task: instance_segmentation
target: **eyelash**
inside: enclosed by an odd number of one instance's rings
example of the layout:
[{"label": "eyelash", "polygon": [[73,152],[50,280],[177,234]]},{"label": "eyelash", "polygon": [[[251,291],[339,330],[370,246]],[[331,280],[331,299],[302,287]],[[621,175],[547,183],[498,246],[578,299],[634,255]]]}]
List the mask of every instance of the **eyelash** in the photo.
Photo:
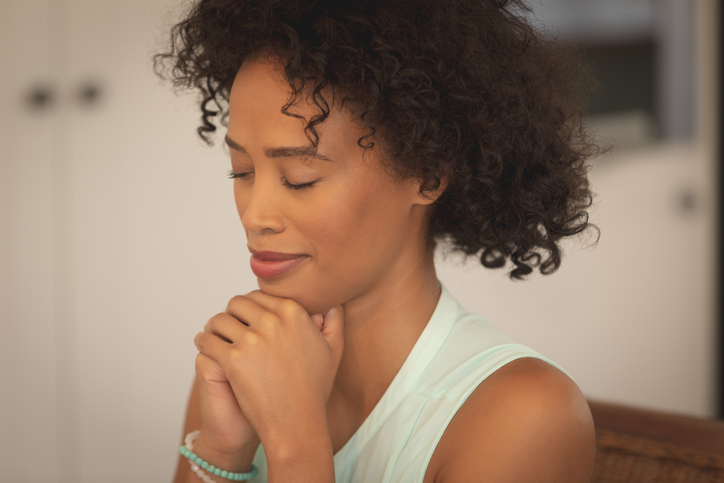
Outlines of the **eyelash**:
[{"label": "eyelash", "polygon": [[[282,182],[284,185],[286,187],[293,190],[299,190],[312,187],[320,180],[316,180],[311,182],[299,184],[293,184],[288,182],[287,178],[282,178]],[[254,173],[251,172],[237,173],[230,169],[227,176],[231,179],[239,178],[244,179]]]}]

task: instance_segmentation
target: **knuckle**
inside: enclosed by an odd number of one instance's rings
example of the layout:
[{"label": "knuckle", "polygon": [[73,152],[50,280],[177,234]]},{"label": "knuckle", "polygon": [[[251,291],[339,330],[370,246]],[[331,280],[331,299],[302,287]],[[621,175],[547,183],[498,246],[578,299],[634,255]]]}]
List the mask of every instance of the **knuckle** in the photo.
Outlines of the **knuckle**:
[{"label": "knuckle", "polygon": [[288,316],[296,316],[300,315],[300,311],[302,310],[300,305],[291,299],[286,299],[279,303],[278,313]]},{"label": "knuckle", "polygon": [[204,337],[205,333],[204,332],[201,332],[197,333],[194,339],[194,345],[200,350],[201,350],[204,344]]},{"label": "knuckle", "polygon": [[256,333],[250,331],[246,333],[245,341],[246,345],[253,347],[258,346],[261,341],[261,337]]},{"label": "knuckle", "polygon": [[262,326],[266,326],[271,325],[278,323],[279,319],[276,314],[275,314],[271,312],[266,312],[260,316],[258,320],[258,324]]},{"label": "knuckle", "polygon": [[204,331],[209,332],[214,328],[218,326],[219,322],[219,320],[226,314],[224,313],[217,313],[217,314],[211,317],[207,322],[204,327]]},{"label": "knuckle", "polygon": [[232,308],[240,303],[244,302],[247,298],[246,296],[242,295],[236,295],[230,299],[227,305],[226,310],[228,311],[232,309]]},{"label": "knuckle", "polygon": [[[259,319],[257,323],[257,328],[259,332],[267,335],[268,336],[274,337],[281,325],[280,322],[281,322],[280,317],[276,314],[269,312],[265,312]],[[249,334],[249,336],[257,336],[258,338],[258,334]],[[254,340],[255,344],[259,342],[258,340]]]},{"label": "knuckle", "polygon": [[239,367],[243,362],[243,358],[244,354],[241,350],[234,349],[229,352],[228,357],[232,368]]},{"label": "knuckle", "polygon": [[258,349],[261,339],[256,333],[248,333],[244,335],[242,343],[230,349],[227,354],[228,370],[232,372],[248,366],[248,365],[255,357],[254,355]]},{"label": "knuckle", "polygon": [[[255,351],[259,350],[259,346],[261,345],[262,341],[262,337],[258,334],[254,332],[249,331],[244,334],[243,340],[239,347],[234,349],[233,353],[235,358],[240,359],[247,355],[251,354]],[[254,357],[250,355],[249,357]]]}]

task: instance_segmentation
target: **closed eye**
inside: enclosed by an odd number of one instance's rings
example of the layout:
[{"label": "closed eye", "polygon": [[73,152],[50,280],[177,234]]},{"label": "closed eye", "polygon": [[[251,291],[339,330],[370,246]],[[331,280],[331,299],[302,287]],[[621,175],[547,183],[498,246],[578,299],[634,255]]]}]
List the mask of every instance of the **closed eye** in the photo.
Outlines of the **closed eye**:
[{"label": "closed eye", "polygon": [[247,172],[237,173],[232,170],[228,170],[228,178],[233,179],[237,178],[241,178],[243,179],[248,177],[254,173],[252,172]]},{"label": "closed eye", "polygon": [[293,184],[289,182],[286,178],[282,178],[282,183],[288,188],[294,190],[299,190],[307,188],[310,188],[316,184],[319,180],[320,179],[310,182],[298,184]]},{"label": "closed eye", "polygon": [[[282,177],[281,180],[283,185],[289,189],[294,190],[300,190],[313,187],[321,178],[310,182],[297,184],[290,183],[286,178]],[[255,172],[242,172],[238,173],[233,171],[234,170],[229,170],[227,174],[229,179],[245,179],[253,175]]]}]

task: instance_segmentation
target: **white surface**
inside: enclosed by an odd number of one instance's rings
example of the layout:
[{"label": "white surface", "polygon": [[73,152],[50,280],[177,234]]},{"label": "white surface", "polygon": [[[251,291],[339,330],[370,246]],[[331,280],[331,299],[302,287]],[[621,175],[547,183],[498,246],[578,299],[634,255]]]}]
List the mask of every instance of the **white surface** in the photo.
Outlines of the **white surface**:
[{"label": "white surface", "polygon": [[[194,100],[177,98],[151,74],[150,54],[157,41],[165,40],[163,0],[122,2],[75,0],[49,14],[42,13],[44,2],[13,1],[0,3],[2,56],[18,67],[3,74],[0,197],[0,321],[3,333],[0,343],[0,463],[9,481],[113,482],[169,480],[174,467],[195,353],[192,337],[233,295],[255,289],[226,171],[229,163],[221,147],[206,148],[195,135],[199,115]],[[601,227],[602,237],[596,250],[579,250],[567,257],[559,273],[516,285],[499,272],[475,269],[440,268],[440,277],[465,306],[488,317],[496,326],[567,367],[589,396],[705,415],[712,410],[711,293],[711,247],[712,158],[707,136],[696,146],[666,146],[602,160],[590,174],[599,198],[591,219]],[[63,93],[55,113],[31,118],[16,101],[31,78],[55,75]],[[85,110],[72,103],[72,91],[88,77],[100,79],[106,89],[102,104]],[[676,209],[678,193],[690,185],[700,194],[701,209],[689,217]],[[42,33],[43,18],[50,18],[53,32],[70,32],[67,42]],[[18,6],[41,9],[37,16],[5,15]],[[34,18],[34,45],[21,42],[30,35],[23,18]]]},{"label": "white surface", "polygon": [[[13,0],[0,2],[0,65],[22,67],[17,69],[3,68],[0,93],[0,447],[0,464],[3,481],[24,482],[54,481],[58,459],[57,444],[56,373],[55,262],[53,223],[53,152],[48,139],[52,134],[57,115],[47,112],[31,112],[24,104],[31,86],[50,80],[48,32],[49,18],[44,0]],[[27,29],[23,21],[32,17],[37,31]]]},{"label": "white surface", "polygon": [[[531,346],[565,367],[589,397],[702,415],[712,414],[713,356],[713,326],[706,308],[712,304],[712,295],[701,287],[706,272],[702,268],[711,263],[711,254],[698,249],[699,237],[713,235],[707,223],[713,199],[705,193],[697,174],[705,160],[689,145],[671,145],[599,160],[589,176],[597,196],[591,211],[591,221],[601,229],[601,238],[596,248],[584,248],[584,242],[569,248],[559,271],[549,276],[537,276],[523,283],[507,281],[503,273],[475,267],[472,258],[464,268],[452,261],[440,264],[439,276],[468,309],[484,315],[496,326],[518,341]],[[696,208],[692,213],[680,207],[681,196],[690,191],[694,193]]]}]

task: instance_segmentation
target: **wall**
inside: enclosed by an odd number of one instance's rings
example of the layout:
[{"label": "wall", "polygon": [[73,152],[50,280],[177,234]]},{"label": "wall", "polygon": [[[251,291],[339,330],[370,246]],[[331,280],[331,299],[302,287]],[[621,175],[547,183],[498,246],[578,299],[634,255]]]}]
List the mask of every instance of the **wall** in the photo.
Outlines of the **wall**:
[{"label": "wall", "polygon": [[[151,73],[150,53],[163,42],[178,3],[165,1],[7,0],[0,4],[0,61],[14,67],[3,74],[0,92],[0,173],[0,364],[0,464],[8,481],[168,481],[176,458],[185,403],[193,372],[193,335],[236,294],[255,288],[226,172],[229,160],[221,147],[207,148],[196,138],[197,108],[192,98],[176,96]],[[509,282],[502,273],[440,262],[439,276],[469,309],[480,312],[509,334],[565,365],[589,396],[696,414],[712,413],[712,266],[714,112],[713,0],[699,0],[698,137],[689,144],[666,145],[626,152],[597,161],[590,175],[598,195],[591,219],[603,230],[597,249],[571,249],[559,273],[520,284]],[[25,102],[29,87],[38,80],[52,85],[56,95],[53,109],[29,111]],[[98,82],[102,90],[98,104],[79,104],[77,91],[86,82]],[[682,198],[694,200],[694,211],[682,210]]]}]

